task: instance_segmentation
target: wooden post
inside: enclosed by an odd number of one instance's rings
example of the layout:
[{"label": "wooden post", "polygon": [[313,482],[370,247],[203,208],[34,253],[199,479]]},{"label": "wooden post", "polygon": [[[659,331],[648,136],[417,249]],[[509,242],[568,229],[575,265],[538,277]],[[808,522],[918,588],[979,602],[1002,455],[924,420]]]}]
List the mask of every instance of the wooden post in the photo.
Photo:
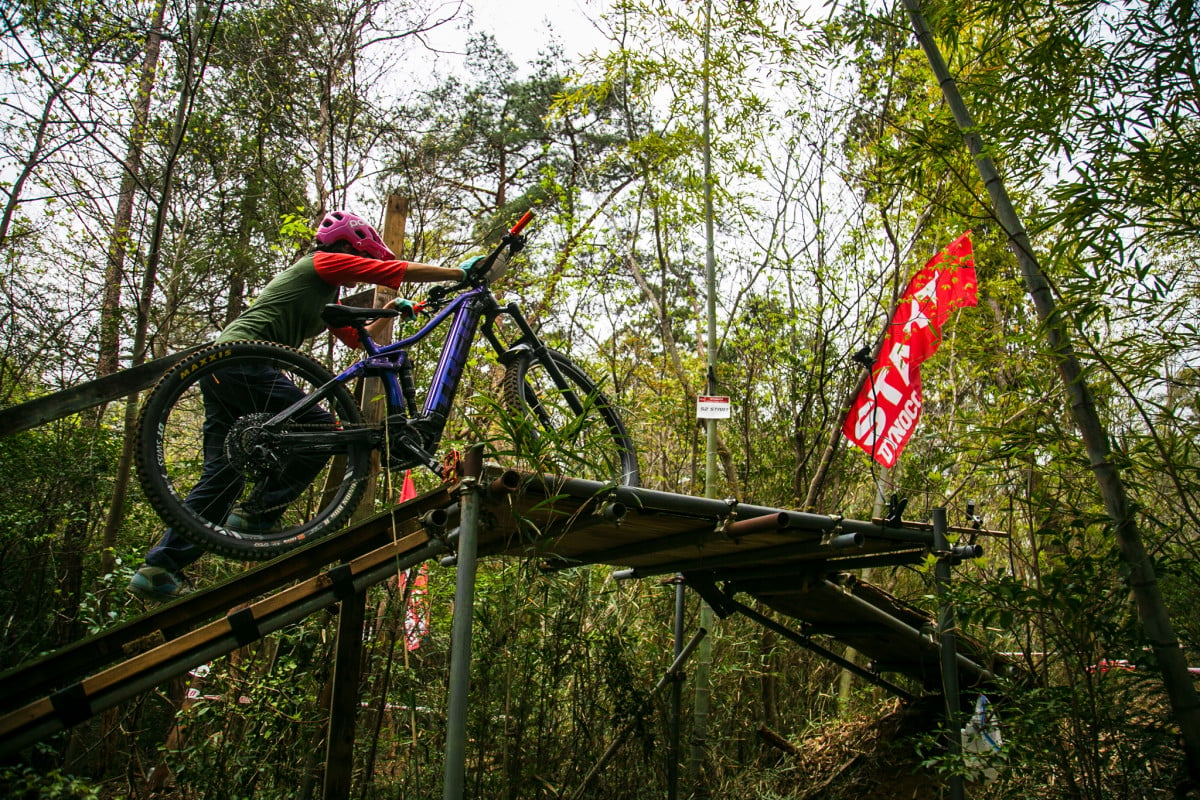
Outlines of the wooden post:
[{"label": "wooden post", "polygon": [[[356,716],[359,704],[359,688],[363,673],[363,633],[367,599],[365,590],[341,600],[331,695],[323,796],[325,800],[344,800],[351,795]],[[382,235],[385,243],[399,258],[402,254],[408,204],[406,198],[393,195],[388,198]],[[378,378],[370,378],[360,381],[357,392],[366,424],[379,424],[386,414],[386,403],[381,399],[382,387]],[[376,480],[380,467],[380,454],[372,453],[372,461],[365,493],[351,521],[356,522],[373,515]],[[396,296],[395,291],[385,287],[375,287],[371,307],[382,308]],[[390,327],[379,335],[379,343],[391,343],[391,331]]]},{"label": "wooden post", "polygon": [[366,591],[347,596],[340,604],[330,707],[330,718],[328,728],[323,796],[324,800],[348,800],[352,784],[353,766],[353,750],[361,673],[363,625],[365,615]]},{"label": "wooden post", "polygon": [[397,195],[390,195],[387,201],[382,236],[386,245],[400,258],[404,258],[404,241],[409,203],[408,198]]},{"label": "wooden post", "polygon": [[[400,258],[402,258],[408,206],[407,198],[392,195],[388,198],[382,234],[385,244]],[[359,382],[358,393],[365,424],[372,425],[380,423],[386,412],[386,404],[382,398],[382,386],[379,378],[367,378]],[[351,522],[361,521],[375,513],[373,509],[377,476],[380,468],[379,453],[373,453],[366,491]],[[372,307],[380,309],[396,297],[396,291],[386,287],[376,287],[373,294]],[[390,326],[379,337],[379,344],[391,343],[392,331]]]}]

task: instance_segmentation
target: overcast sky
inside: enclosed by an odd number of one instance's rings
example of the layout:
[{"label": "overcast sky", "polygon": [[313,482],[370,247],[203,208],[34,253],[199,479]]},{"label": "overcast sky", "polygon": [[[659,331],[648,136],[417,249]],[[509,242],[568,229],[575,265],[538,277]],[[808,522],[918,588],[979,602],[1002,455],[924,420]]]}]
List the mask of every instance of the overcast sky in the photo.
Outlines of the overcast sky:
[{"label": "overcast sky", "polygon": [[[508,52],[521,69],[548,43],[551,32],[563,43],[566,56],[573,61],[578,54],[603,46],[607,40],[593,24],[609,5],[609,0],[522,0],[518,2],[495,0],[475,0],[467,4],[474,9],[472,32],[484,32],[492,34],[501,48]],[[466,20],[444,26],[427,37],[430,44],[438,50],[461,53],[466,34]],[[447,54],[436,58],[440,70],[453,69],[452,64],[456,56]]]}]

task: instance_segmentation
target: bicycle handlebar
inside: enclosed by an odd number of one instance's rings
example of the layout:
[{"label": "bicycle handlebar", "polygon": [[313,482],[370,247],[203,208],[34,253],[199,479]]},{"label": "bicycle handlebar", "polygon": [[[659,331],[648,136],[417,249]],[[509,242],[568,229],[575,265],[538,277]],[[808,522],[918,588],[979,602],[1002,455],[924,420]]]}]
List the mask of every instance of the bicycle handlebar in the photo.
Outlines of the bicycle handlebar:
[{"label": "bicycle handlebar", "polygon": [[425,303],[420,304],[419,313],[431,313],[435,308],[440,306],[449,294],[467,286],[481,283],[496,270],[497,261],[503,259],[503,263],[524,247],[524,238],[520,233],[533,218],[532,210],[525,212],[505,234],[498,245],[483,261],[477,275],[474,273],[463,280],[451,286],[440,286],[432,288],[429,292]]}]

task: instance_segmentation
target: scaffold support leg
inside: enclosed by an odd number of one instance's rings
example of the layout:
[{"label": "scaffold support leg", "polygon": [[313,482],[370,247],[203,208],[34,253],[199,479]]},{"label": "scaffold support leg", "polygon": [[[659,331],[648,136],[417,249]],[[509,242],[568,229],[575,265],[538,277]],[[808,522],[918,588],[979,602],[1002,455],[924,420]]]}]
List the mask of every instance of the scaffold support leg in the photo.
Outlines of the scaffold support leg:
[{"label": "scaffold support leg", "polygon": [[444,800],[460,800],[464,797],[465,779],[465,746],[472,641],[473,607],[475,594],[476,560],[482,486],[478,483],[482,472],[482,444],[471,448],[464,459],[461,492],[460,532],[457,543],[457,568],[455,602],[452,625],[449,688],[444,775]]}]

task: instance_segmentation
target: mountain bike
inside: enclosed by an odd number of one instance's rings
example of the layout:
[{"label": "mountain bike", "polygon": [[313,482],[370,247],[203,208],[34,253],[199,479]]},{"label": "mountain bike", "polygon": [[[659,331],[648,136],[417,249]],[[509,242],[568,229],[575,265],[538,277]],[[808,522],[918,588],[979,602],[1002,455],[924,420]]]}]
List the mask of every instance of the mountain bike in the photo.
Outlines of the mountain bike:
[{"label": "mountain bike", "polygon": [[[422,466],[441,476],[443,468],[437,454],[473,342],[481,332],[504,369],[501,423],[508,425],[515,449],[537,462],[542,471],[624,485],[639,485],[639,470],[634,445],[616,409],[579,365],[544,344],[515,303],[501,304],[490,287],[506,273],[510,259],[525,246],[522,231],[532,217],[528,212],[503,236],[501,242],[454,286],[434,286],[410,316],[423,322],[418,331],[389,345],[375,344],[365,326],[376,318],[401,316],[396,308],[325,307],[322,318],[331,328],[354,327],[367,355],[336,375],[304,353],[266,341],[213,344],[185,358],[160,380],[145,401],[138,424],[137,466],[141,483],[154,509],[184,537],[206,550],[244,559],[267,559],[341,527],[363,499],[375,451],[390,470]],[[427,391],[419,407],[411,347],[444,328],[445,339]],[[366,423],[351,390],[351,381],[373,377],[380,379],[387,412],[380,423]]]}]

